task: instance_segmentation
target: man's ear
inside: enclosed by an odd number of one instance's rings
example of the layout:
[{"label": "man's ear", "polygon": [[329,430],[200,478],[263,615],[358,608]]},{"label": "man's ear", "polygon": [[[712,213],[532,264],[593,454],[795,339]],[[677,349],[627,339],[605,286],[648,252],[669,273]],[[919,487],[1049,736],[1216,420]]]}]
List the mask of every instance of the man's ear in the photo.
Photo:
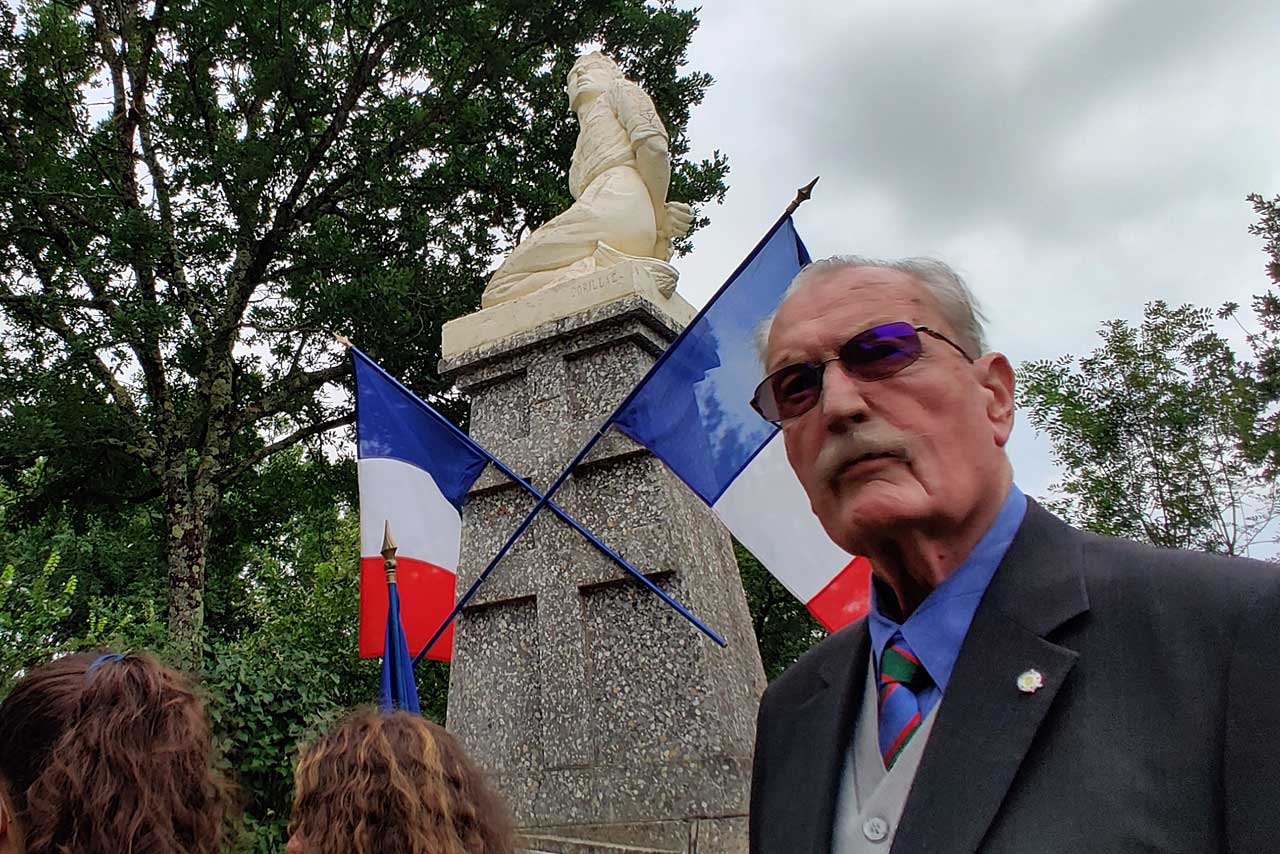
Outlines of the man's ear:
[{"label": "man's ear", "polygon": [[1008,441],[1014,423],[1015,401],[1015,377],[1013,369],[1007,358],[1002,353],[992,352],[981,357],[975,364],[979,371],[979,380],[987,393],[986,413],[993,429],[993,438],[997,446],[1004,447]]}]

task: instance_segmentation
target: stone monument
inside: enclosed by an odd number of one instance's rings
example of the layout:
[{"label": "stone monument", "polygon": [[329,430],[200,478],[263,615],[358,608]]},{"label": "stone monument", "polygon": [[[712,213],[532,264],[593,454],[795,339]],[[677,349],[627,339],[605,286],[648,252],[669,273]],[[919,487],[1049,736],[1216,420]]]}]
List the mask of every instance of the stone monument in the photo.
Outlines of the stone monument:
[{"label": "stone monument", "polygon": [[[448,727],[491,774],[511,804],[528,849],[563,854],[639,850],[707,854],[747,851],[746,819],[755,711],[765,681],[729,538],[711,512],[654,457],[622,435],[612,431],[557,493],[555,501],[724,637],[729,646],[720,648],[549,512],[542,512],[458,619],[451,676]],[[472,400],[471,435],[538,487],[545,489],[695,313],[674,291],[669,241],[688,229],[689,208],[664,200],[669,172],[665,132],[646,93],[622,77],[610,59],[594,53],[580,59],[570,74],[568,93],[582,127],[570,174],[576,203],[522,243],[493,275],[482,311],[445,324],[442,369]],[[457,589],[466,590],[534,502],[492,469],[475,484],[463,510],[463,546]]]}]

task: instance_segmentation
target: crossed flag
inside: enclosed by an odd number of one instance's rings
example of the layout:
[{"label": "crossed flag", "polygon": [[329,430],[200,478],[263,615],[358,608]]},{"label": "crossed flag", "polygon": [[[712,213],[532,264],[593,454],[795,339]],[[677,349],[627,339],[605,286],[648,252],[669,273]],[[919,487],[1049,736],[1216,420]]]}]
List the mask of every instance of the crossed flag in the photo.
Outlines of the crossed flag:
[{"label": "crossed flag", "polygon": [[[560,487],[612,425],[653,453],[716,513],[733,535],[832,632],[867,613],[870,569],[867,560],[842,552],[823,531],[786,460],[778,427],[759,418],[748,403],[762,373],[754,345],[755,330],[777,307],[788,283],[810,259],[790,215],[809,194],[806,187],[707,305],[662,354],[639,384],[604,422],[545,492],[539,492],[354,347],[362,548],[360,655],[382,655],[389,601],[380,552],[386,520],[400,538],[398,571],[405,637],[416,658],[449,659],[452,647],[452,621],[542,509],[549,509],[718,644],[725,642],[690,612],[551,501]],[[465,594],[455,601],[454,580],[459,557],[462,500],[489,463],[526,490],[537,502]]]}]

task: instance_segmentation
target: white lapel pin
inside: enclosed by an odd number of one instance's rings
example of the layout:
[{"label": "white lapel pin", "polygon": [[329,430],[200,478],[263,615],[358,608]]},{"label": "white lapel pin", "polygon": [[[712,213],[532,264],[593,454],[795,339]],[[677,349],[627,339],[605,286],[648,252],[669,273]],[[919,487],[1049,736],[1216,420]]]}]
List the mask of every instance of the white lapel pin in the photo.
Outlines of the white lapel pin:
[{"label": "white lapel pin", "polygon": [[1031,694],[1043,687],[1044,683],[1044,679],[1041,673],[1037,670],[1033,668],[1025,671],[1017,677],[1016,684],[1019,691],[1024,693]]}]

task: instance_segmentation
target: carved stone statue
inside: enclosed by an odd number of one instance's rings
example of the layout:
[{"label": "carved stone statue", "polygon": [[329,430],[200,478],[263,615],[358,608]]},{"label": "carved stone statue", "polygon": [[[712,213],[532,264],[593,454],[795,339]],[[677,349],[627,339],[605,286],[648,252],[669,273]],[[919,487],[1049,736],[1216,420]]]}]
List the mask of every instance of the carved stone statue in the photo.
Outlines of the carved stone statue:
[{"label": "carved stone statue", "polygon": [[670,179],[669,137],[650,97],[636,84],[626,79],[611,57],[595,52],[580,57],[568,74],[567,91],[570,108],[577,114],[580,129],[570,168],[569,185],[575,201],[569,209],[541,226],[512,251],[491,277],[481,300],[485,309],[627,260],[637,260],[651,272],[666,297],[675,289],[676,271],[669,264],[672,240],[689,232],[693,215],[687,204],[665,201]]}]

